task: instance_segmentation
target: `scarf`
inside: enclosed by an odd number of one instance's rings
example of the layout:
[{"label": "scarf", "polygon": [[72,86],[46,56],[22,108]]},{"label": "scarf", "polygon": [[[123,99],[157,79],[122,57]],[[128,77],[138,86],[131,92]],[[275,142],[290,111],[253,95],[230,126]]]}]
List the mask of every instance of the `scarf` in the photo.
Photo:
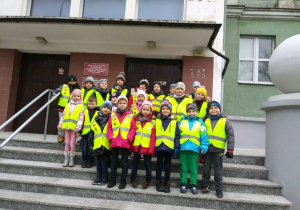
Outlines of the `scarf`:
[{"label": "scarf", "polygon": [[122,110],[118,108],[117,107],[116,113],[117,111],[118,116],[121,118],[123,114],[127,109],[126,107],[124,110]]},{"label": "scarf", "polygon": [[152,115],[150,114],[147,116],[138,115],[138,120],[142,122],[143,123],[144,123],[152,119]]},{"label": "scarf", "polygon": [[106,115],[101,112],[100,111],[98,115],[95,119],[95,120],[100,127],[102,131],[103,131],[103,130],[107,123],[109,119],[110,114],[108,114]]},{"label": "scarf", "polygon": [[163,91],[162,90],[158,92],[153,91],[150,93],[156,97],[160,95],[163,95]]},{"label": "scarf", "polygon": [[197,109],[199,112],[201,108],[204,101],[202,100],[203,101],[199,100],[197,100],[196,98],[195,103],[197,107]]},{"label": "scarf", "polygon": [[216,120],[223,116],[223,114],[221,112],[220,115],[213,117],[215,116],[210,116],[208,117],[212,120]]}]

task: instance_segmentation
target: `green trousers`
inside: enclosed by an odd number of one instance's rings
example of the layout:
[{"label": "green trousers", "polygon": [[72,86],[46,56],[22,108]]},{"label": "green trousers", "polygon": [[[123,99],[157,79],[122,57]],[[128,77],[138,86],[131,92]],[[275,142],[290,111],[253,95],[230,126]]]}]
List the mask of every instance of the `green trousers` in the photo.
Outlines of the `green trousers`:
[{"label": "green trousers", "polygon": [[188,173],[190,170],[190,184],[193,185],[197,185],[197,163],[199,156],[199,154],[193,151],[188,151],[182,150],[184,151],[180,151],[179,157],[180,161],[180,175],[181,183],[183,184],[187,184],[187,179]]}]

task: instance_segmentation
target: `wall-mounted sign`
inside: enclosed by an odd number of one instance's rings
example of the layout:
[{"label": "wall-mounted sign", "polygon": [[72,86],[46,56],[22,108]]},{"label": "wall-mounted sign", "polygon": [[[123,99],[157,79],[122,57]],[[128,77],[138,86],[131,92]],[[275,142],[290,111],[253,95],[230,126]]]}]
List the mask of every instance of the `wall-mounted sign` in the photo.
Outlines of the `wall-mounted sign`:
[{"label": "wall-mounted sign", "polygon": [[85,75],[102,76],[108,76],[109,64],[101,63],[85,63],[84,65],[84,69],[83,74]]},{"label": "wall-mounted sign", "polygon": [[167,85],[167,81],[158,81],[161,82],[162,86],[166,86]]},{"label": "wall-mounted sign", "polygon": [[60,68],[59,69],[58,74],[61,75],[65,74],[64,73],[64,69],[62,67]]}]

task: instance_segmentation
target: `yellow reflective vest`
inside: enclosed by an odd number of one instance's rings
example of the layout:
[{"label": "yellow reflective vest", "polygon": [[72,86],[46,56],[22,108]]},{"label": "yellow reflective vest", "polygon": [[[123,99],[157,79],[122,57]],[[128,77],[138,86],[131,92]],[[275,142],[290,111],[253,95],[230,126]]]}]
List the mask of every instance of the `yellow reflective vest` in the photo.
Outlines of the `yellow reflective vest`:
[{"label": "yellow reflective vest", "polygon": [[152,111],[160,112],[160,107],[162,102],[164,101],[165,95],[159,95],[156,99],[155,96],[152,94],[150,94],[149,97],[150,97],[150,101],[152,104]]},{"label": "yellow reflective vest", "polygon": [[209,144],[211,144],[215,147],[221,149],[225,149],[227,136],[226,133],[225,128],[226,122],[226,118],[220,118],[215,126],[213,130],[212,131],[211,120],[209,119],[210,118],[206,119],[205,124],[206,127],[209,140]]},{"label": "yellow reflective vest", "polygon": [[96,93],[97,103],[97,107],[101,107],[104,102],[104,101],[109,100],[110,96],[110,95],[108,92],[105,99],[103,98],[101,94],[97,91],[94,93]]},{"label": "yellow reflective vest", "polygon": [[180,134],[180,145],[184,144],[187,140],[189,140],[194,143],[198,146],[200,147],[200,137],[201,123],[198,121],[196,121],[193,125],[192,129],[190,131],[189,127],[189,123],[187,119],[181,121],[180,128],[181,133]]},{"label": "yellow reflective vest", "polygon": [[83,87],[81,90],[81,94],[83,102],[84,108],[87,109],[88,102],[88,98],[95,92],[94,88],[93,90],[88,90],[85,97],[84,96],[85,89]]},{"label": "yellow reflective vest", "polygon": [[58,104],[59,106],[64,107],[68,104],[66,103],[69,103],[70,97],[70,90],[68,85],[67,84],[63,84],[61,91],[61,95],[59,99]]},{"label": "yellow reflective vest", "polygon": [[93,121],[92,124],[91,129],[94,133],[94,145],[93,150],[94,150],[101,147],[102,146],[104,146],[106,149],[111,150],[110,145],[107,134],[107,128],[108,122],[105,126],[103,130],[103,133],[100,127],[97,122]]},{"label": "yellow reflective vest", "polygon": [[93,122],[95,118],[98,114],[99,111],[96,111],[92,119],[90,119],[88,110],[87,108],[84,112],[85,120],[84,118],[84,123],[81,135],[85,135],[90,131],[91,127],[91,122]]},{"label": "yellow reflective vest", "polygon": [[[128,91],[128,89],[123,89],[121,92],[120,97],[121,95],[127,97]],[[112,95],[115,91],[116,92],[118,91],[114,88],[111,89],[111,93]]]},{"label": "yellow reflective vest", "polygon": [[80,113],[83,107],[83,104],[78,104],[72,112],[70,116],[69,113],[70,104],[68,103],[65,108],[64,111],[64,116],[62,125],[61,129],[64,130],[68,127],[71,130],[75,130],[76,127],[78,122]]},{"label": "yellow reflective vest", "polygon": [[206,116],[207,112],[207,103],[208,102],[204,101],[199,112],[197,109],[197,117],[202,119]]},{"label": "yellow reflective vest", "polygon": [[141,123],[139,120],[136,124],[136,133],[134,139],[133,146],[138,146],[140,145],[145,148],[149,148],[150,145],[151,135],[152,130],[155,125],[155,122],[151,121],[146,123],[142,129]]},{"label": "yellow reflective vest", "polygon": [[193,103],[193,100],[188,97],[185,97],[182,102],[178,105],[178,104],[174,97],[171,97],[169,101],[172,105],[172,117],[176,118],[177,121],[179,121],[181,120],[183,116],[187,115],[186,108],[187,104],[192,103]]},{"label": "yellow reflective vest", "polygon": [[139,112],[138,107],[137,108],[136,104],[133,104],[131,108],[132,112],[134,116],[137,116]]},{"label": "yellow reflective vest", "polygon": [[121,124],[118,119],[118,118],[114,112],[111,116],[112,129],[113,133],[113,138],[116,138],[120,132],[121,135],[123,139],[127,139],[127,136],[130,130],[131,122],[133,118],[133,115],[131,114],[127,114],[127,115],[123,120]]},{"label": "yellow reflective vest", "polygon": [[163,143],[171,149],[175,150],[174,149],[174,142],[176,130],[176,126],[177,122],[176,120],[171,120],[166,130],[163,128],[161,119],[156,119],[156,140],[155,147],[157,147],[161,145]]},{"label": "yellow reflective vest", "polygon": [[[132,104],[134,105],[137,100],[137,92],[135,92],[131,94],[132,96]],[[145,95],[145,100],[148,100],[149,96],[146,92]]]}]

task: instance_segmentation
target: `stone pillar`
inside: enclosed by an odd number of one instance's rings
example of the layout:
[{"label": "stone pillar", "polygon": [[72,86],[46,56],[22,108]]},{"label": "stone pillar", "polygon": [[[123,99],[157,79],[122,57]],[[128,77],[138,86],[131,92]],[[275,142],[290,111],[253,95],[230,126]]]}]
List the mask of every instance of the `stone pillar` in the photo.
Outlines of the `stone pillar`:
[{"label": "stone pillar", "polygon": [[270,180],[283,185],[282,194],[285,197],[293,203],[292,209],[300,209],[300,198],[299,194],[300,184],[300,169],[299,165],[300,159],[300,81],[299,83],[300,75],[300,35],[296,35],[286,40],[279,45],[274,52],[270,60],[269,67],[269,71],[272,81],[277,88],[285,94],[270,97],[267,102],[262,103],[261,107],[266,113],[266,152],[265,165],[269,170],[269,178]]}]

